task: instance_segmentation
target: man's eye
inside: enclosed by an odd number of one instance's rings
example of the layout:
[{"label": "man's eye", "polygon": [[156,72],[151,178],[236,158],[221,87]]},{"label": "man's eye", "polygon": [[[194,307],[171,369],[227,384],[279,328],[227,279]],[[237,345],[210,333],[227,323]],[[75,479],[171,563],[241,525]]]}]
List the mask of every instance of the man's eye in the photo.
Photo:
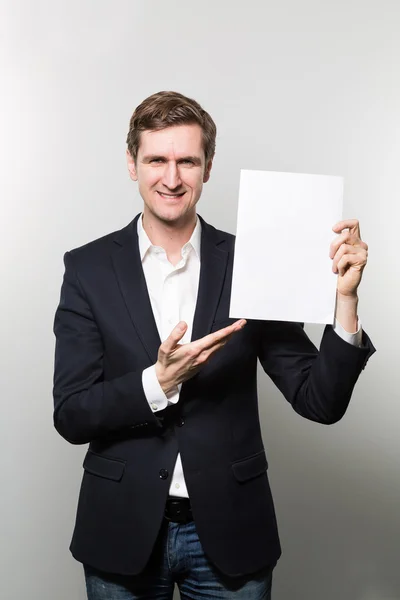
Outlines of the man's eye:
[{"label": "man's eye", "polygon": [[157,159],[153,159],[149,162],[152,163],[161,163],[163,162],[161,158],[155,158]]},{"label": "man's eye", "polygon": [[185,159],[181,161],[180,160],[181,164],[187,164],[192,165],[194,164],[192,160],[188,159]]}]

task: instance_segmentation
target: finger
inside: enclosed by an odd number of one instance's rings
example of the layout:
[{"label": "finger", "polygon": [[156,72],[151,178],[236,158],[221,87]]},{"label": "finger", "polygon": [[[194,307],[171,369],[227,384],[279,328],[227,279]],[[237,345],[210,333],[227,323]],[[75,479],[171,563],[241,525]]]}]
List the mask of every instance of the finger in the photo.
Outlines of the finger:
[{"label": "finger", "polygon": [[351,235],[349,231],[342,232],[332,243],[331,242],[329,255],[332,260],[341,245],[347,243],[349,240],[350,235]]},{"label": "finger", "polygon": [[333,258],[338,250],[342,244],[346,244],[351,245],[357,248],[362,248],[368,250],[367,244],[354,234],[348,231],[346,231],[341,234],[332,242],[330,246],[330,250],[329,254],[330,258]]},{"label": "finger", "polygon": [[245,326],[246,322],[243,318],[230,325],[208,335],[198,340],[199,345],[204,349],[210,347],[215,344],[220,342],[229,337],[234,333],[241,330]]},{"label": "finger", "polygon": [[356,254],[359,252],[359,248],[356,247],[348,244],[342,244],[334,255],[332,265],[332,271],[337,274],[337,268],[338,264],[342,257],[346,254]]},{"label": "finger", "polygon": [[[233,324],[201,339],[181,347],[185,355],[189,365],[189,370],[191,374],[197,372],[199,368],[209,360],[213,354],[225,346],[229,339],[247,323],[242,319]],[[215,334],[224,335],[218,339]]]},{"label": "finger", "polygon": [[343,231],[345,229],[347,229],[353,233],[355,233],[361,238],[360,228],[359,221],[356,219],[347,219],[349,220],[344,220],[340,221],[333,226],[335,227],[332,228],[335,233],[339,233]]},{"label": "finger", "polygon": [[342,257],[338,263],[337,268],[339,276],[343,276],[347,271],[351,267],[352,267],[360,271],[364,269],[366,262],[366,257],[363,257],[358,254],[346,254]]},{"label": "finger", "polygon": [[170,353],[177,347],[179,342],[184,335],[186,331],[188,326],[185,322],[181,321],[174,328],[170,334],[166,339],[160,346],[160,350],[166,354]]},{"label": "finger", "polygon": [[203,351],[214,346],[215,345],[229,339],[229,337],[244,327],[247,322],[243,319],[239,320],[231,325],[207,335],[196,341],[186,345],[185,352],[193,358],[195,358]]},{"label": "finger", "polygon": [[206,336],[197,341],[196,344],[199,348],[199,352],[211,347],[216,344],[221,342],[243,328],[246,325],[247,321],[243,319],[241,319],[230,325]]},{"label": "finger", "polygon": [[233,336],[235,332],[233,332],[217,342],[212,343],[212,344],[208,342],[205,348],[203,344],[199,344],[196,342],[186,346],[182,346],[186,355],[186,359],[190,362],[193,368],[197,368],[207,360],[215,352],[225,346],[229,339]]},{"label": "finger", "polygon": [[184,357],[185,367],[188,372],[192,373],[197,371],[208,359],[214,352],[226,345],[227,339],[225,338],[224,340],[207,349],[203,349],[194,343],[189,344],[181,346],[182,351],[176,355],[176,359],[179,356]]}]

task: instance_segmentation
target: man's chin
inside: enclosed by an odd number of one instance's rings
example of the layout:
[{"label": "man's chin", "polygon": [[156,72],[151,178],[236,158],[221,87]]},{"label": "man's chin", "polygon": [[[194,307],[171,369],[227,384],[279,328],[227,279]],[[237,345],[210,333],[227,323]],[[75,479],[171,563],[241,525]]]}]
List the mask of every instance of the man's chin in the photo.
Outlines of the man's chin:
[{"label": "man's chin", "polygon": [[152,211],[154,218],[155,216],[158,220],[171,225],[174,224],[182,224],[188,222],[193,218],[196,213],[195,206],[190,209],[184,209],[176,207],[171,207],[167,209],[155,212]]}]

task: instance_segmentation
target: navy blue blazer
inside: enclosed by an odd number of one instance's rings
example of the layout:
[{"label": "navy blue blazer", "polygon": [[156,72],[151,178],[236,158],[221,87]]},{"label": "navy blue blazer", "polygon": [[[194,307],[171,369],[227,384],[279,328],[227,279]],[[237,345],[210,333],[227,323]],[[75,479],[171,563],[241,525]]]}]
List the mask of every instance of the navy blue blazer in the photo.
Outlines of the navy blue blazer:
[{"label": "navy blue blazer", "polygon": [[[267,473],[267,460],[261,435],[257,401],[256,369],[258,360],[297,413],[310,420],[327,424],[335,423],[344,415],[357,379],[374,349],[367,335],[363,332],[363,345],[359,348],[346,343],[327,325],[318,352],[298,323],[249,320],[195,377],[183,384],[178,404],[156,414],[150,410],[142,385],[142,371],[156,362],[160,339],[152,311],[139,253],[136,217],[127,227],[65,254],[65,273],[54,328],[56,339],[54,387],[54,423],[58,432],[72,444],[90,444],[83,465],[84,470],[71,549],[75,559],[105,571],[123,574],[138,574],[145,567],[162,524],[164,508],[178,451],[180,452],[197,531],[206,554],[221,571],[232,576],[251,573],[276,562],[281,552],[273,503]],[[234,321],[228,318],[234,253],[234,236],[216,229],[202,221],[200,282],[192,335],[193,341]]]}]

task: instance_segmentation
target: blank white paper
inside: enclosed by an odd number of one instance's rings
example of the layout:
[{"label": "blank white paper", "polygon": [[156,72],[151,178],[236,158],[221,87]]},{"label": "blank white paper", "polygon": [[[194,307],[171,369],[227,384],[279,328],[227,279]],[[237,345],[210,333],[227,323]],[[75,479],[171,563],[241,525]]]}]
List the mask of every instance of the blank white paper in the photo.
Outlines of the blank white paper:
[{"label": "blank white paper", "polygon": [[269,320],[294,321],[313,323],[332,324],[334,319],[337,277],[332,270],[332,261],[329,256],[330,244],[336,235],[331,228],[342,219],[343,195],[343,178],[334,176],[241,170],[237,227],[230,311],[230,317]]}]

